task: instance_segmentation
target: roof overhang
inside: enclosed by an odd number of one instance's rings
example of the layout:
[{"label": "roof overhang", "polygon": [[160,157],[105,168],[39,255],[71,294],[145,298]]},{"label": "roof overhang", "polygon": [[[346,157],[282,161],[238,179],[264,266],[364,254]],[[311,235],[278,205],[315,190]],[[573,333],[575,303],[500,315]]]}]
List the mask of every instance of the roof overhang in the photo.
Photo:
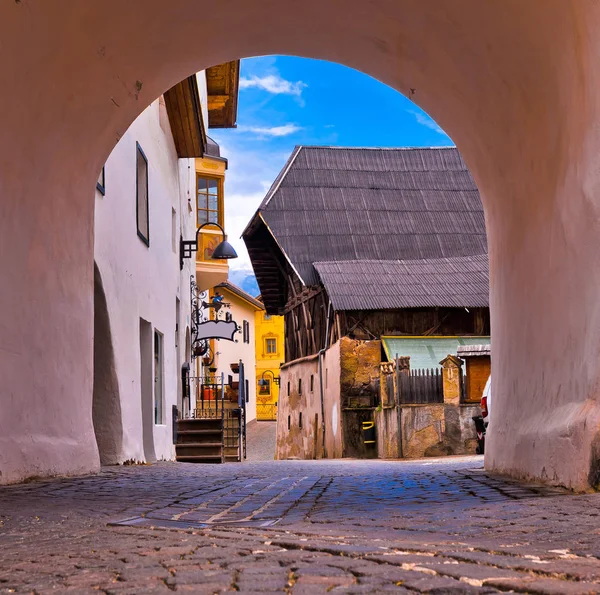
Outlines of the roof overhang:
[{"label": "roof overhang", "polygon": [[258,300],[240,288],[229,281],[225,281],[215,286],[215,288],[222,289],[237,297],[252,307],[256,310],[265,310],[264,305]]},{"label": "roof overhang", "polygon": [[238,103],[240,61],[238,60],[211,67],[206,70],[206,78],[208,102],[208,123],[210,128],[232,128],[236,127]]},{"label": "roof overhang", "polygon": [[203,156],[206,150],[207,144],[206,134],[201,109],[201,105],[196,76],[194,75],[185,79],[164,93],[164,97],[170,125],[177,153],[179,158],[198,158]]},{"label": "roof overhang", "polygon": [[283,315],[287,299],[287,285],[289,276],[296,275],[285,254],[281,249],[259,212],[257,212],[244,232],[242,236],[247,249],[261,294],[262,300],[267,313],[271,315]]}]

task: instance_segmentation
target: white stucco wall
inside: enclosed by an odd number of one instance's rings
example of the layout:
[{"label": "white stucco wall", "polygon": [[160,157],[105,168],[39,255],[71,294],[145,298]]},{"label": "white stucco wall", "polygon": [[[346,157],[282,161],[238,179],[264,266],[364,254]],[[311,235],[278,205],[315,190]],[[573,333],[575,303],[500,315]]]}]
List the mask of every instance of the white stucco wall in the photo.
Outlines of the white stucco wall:
[{"label": "white stucco wall", "polygon": [[[255,307],[235,296],[222,287],[217,289],[224,295],[224,301],[231,304],[229,311],[240,328],[240,332],[236,334],[236,341],[219,340],[215,341],[215,350],[217,354],[215,358],[215,367],[217,367],[217,375],[224,374],[226,382],[228,375],[232,374],[230,364],[243,360],[245,371],[245,377],[248,382],[248,392],[249,398],[246,404],[246,421],[249,422],[256,419],[256,383],[255,379],[256,369],[255,340]],[[250,331],[248,343],[244,343],[242,329],[244,320],[248,321]],[[213,295],[214,289],[209,294]],[[238,376],[233,376],[236,381]]]},{"label": "white stucco wall", "polygon": [[[121,460],[146,461],[143,443],[141,392],[140,317],[163,335],[164,369],[164,424],[152,424],[154,451],[157,459],[173,459],[175,454],[172,438],[172,405],[177,405],[180,370],[186,354],[185,337],[190,318],[189,281],[194,265],[193,259],[185,261],[184,269],[180,272],[178,247],[180,232],[185,239],[193,237],[195,223],[194,160],[178,159],[164,106],[157,99],[135,121],[116,145],[105,165],[105,196],[96,190],[94,254],[105,292],[111,329],[122,416],[123,434]],[[138,237],[136,215],[136,142],[140,144],[148,160],[149,247]],[[178,337],[179,349],[176,348],[176,298],[180,300]],[[175,239],[172,228],[173,208],[176,220]]]}]

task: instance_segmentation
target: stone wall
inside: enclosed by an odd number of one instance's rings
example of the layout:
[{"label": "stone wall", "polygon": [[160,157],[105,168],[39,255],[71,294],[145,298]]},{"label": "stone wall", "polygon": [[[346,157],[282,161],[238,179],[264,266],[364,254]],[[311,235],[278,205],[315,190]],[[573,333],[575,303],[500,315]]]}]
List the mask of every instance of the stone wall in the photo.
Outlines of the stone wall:
[{"label": "stone wall", "polygon": [[481,413],[478,405],[462,405],[434,404],[432,405],[402,405],[401,412],[402,455],[405,458],[433,457],[437,456],[467,454],[474,454],[477,445],[477,441],[474,423],[472,417]]},{"label": "stone wall", "polygon": [[399,409],[395,406],[374,410],[373,417],[375,422],[377,441],[377,454],[378,458],[387,459],[401,458],[399,427]]},{"label": "stone wall", "polygon": [[381,341],[377,340],[367,341],[354,340],[343,336],[339,342],[340,350],[340,382],[342,402],[342,408],[351,407],[372,406],[379,398],[379,368],[381,361]]},{"label": "stone wall", "polygon": [[321,410],[318,376],[318,356],[303,358],[282,366],[280,374],[280,391],[277,420],[276,459],[314,459],[323,457],[320,426]]}]

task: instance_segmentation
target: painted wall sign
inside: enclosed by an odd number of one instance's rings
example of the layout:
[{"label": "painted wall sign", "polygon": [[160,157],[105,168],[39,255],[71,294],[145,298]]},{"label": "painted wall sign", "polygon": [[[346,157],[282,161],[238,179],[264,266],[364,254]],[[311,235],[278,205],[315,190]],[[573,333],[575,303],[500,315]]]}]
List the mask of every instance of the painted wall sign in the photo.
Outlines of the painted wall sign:
[{"label": "painted wall sign", "polygon": [[222,339],[234,341],[234,335],[238,330],[238,326],[236,322],[232,320],[209,320],[198,324],[196,328],[197,332],[196,336],[198,340],[207,339]]}]

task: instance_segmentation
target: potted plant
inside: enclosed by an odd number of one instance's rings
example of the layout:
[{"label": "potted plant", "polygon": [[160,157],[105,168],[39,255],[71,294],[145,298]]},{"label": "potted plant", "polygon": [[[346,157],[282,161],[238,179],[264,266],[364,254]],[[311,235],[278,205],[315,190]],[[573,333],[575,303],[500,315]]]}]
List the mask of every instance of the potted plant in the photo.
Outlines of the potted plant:
[{"label": "potted plant", "polygon": [[232,372],[236,374],[239,373],[239,363],[237,362],[235,363],[231,363],[230,366]]}]

